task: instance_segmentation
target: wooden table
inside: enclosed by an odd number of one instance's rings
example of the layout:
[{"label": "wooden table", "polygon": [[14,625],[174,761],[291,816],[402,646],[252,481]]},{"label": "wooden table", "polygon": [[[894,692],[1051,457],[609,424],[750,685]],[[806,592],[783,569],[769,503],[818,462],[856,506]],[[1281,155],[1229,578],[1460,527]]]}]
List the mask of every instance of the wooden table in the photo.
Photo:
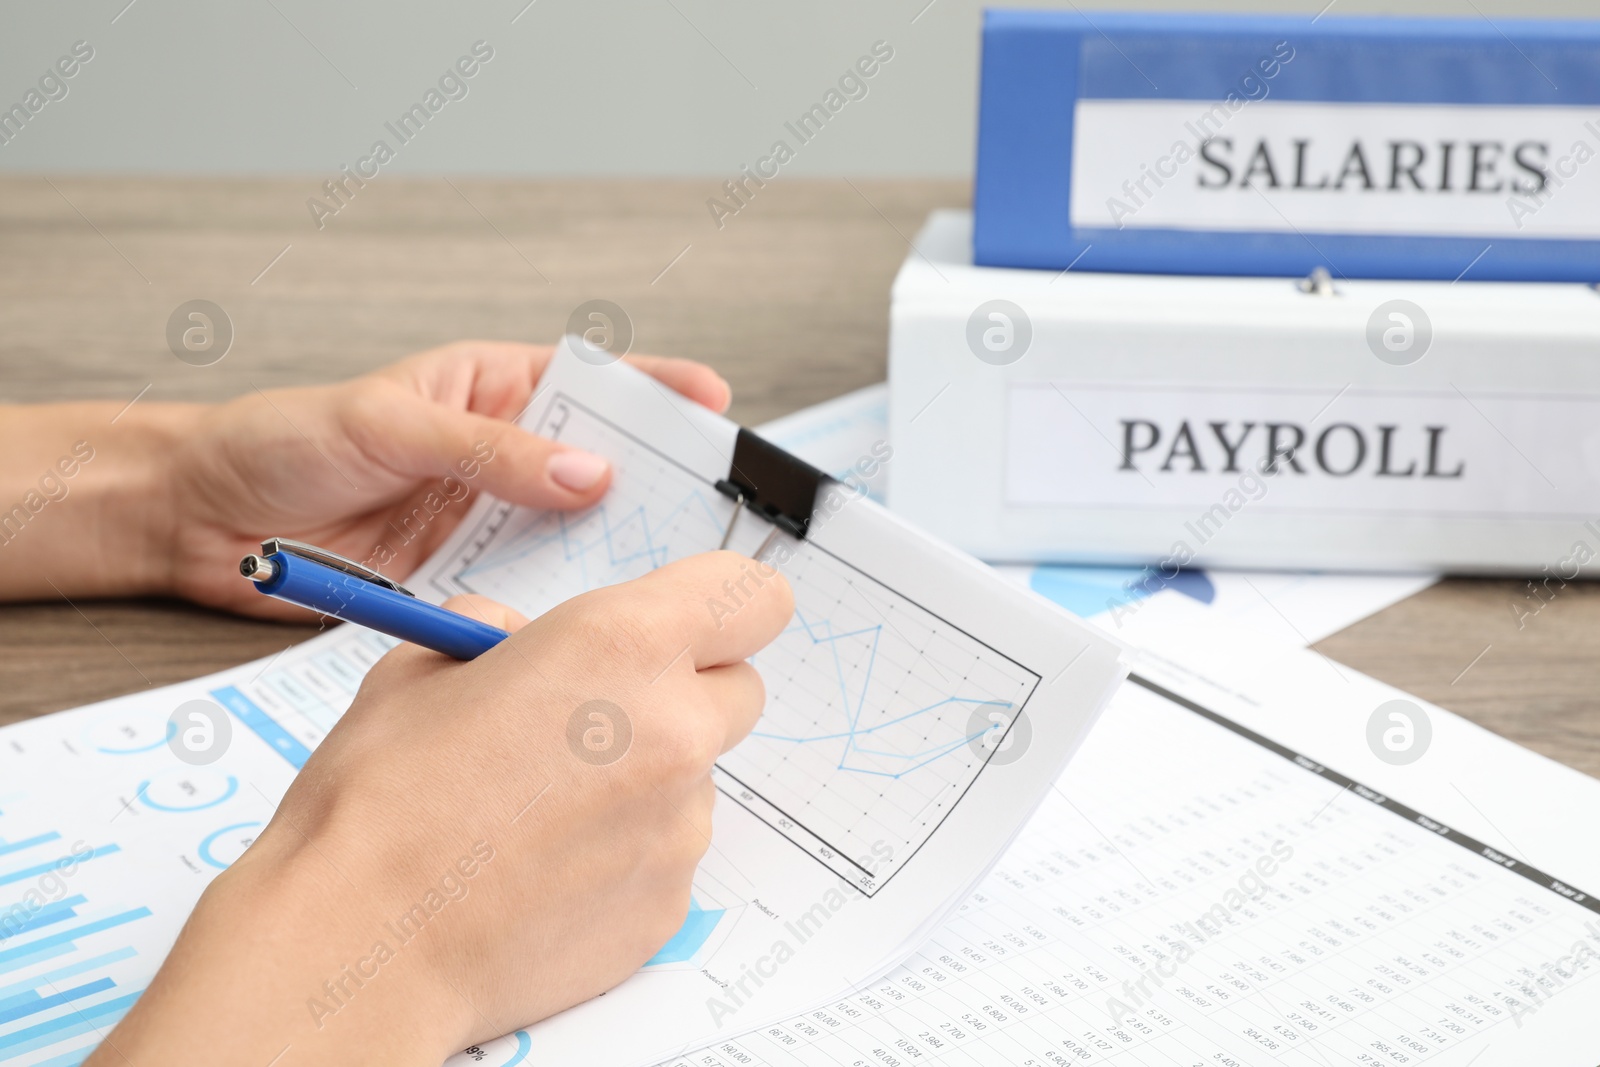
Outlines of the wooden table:
[{"label": "wooden table", "polygon": [[[267,180],[0,178],[0,400],[107,398],[217,399],[259,387],[340,379],[447,340],[470,335],[552,341],[577,303],[601,296],[625,307],[637,328],[636,350],[698,357],[717,367],[735,385],[734,417],[752,424],[884,378],[889,284],[926,212],[968,202],[967,186],[947,181],[772,182],[719,230],[705,206],[713,181],[373,180],[318,231],[306,206],[322,178]],[[1521,626],[1512,605],[1525,603],[1518,581],[1449,580],[1319,643],[1320,652],[1454,711],[1561,762],[1600,776],[1600,591],[1572,585]],[[313,630],[240,620],[172,602],[18,604],[0,608],[0,723],[147,687],[167,684],[278,651]],[[196,297],[220,303],[236,326],[233,350],[213,367],[193,368],[175,359],[164,343],[165,320],[178,304]]]}]

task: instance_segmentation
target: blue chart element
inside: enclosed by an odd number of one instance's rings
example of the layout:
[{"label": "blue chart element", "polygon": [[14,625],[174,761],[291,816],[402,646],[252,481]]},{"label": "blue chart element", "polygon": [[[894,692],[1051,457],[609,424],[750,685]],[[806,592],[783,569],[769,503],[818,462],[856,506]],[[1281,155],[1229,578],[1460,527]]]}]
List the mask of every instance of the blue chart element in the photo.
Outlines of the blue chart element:
[{"label": "blue chart element", "polygon": [[[456,577],[461,581],[482,572],[503,568],[549,547],[559,546],[564,563],[578,562],[585,590],[614,582],[618,572],[641,563],[652,570],[684,554],[669,544],[668,529],[686,514],[703,512],[712,528],[720,530],[726,522],[712,508],[705,495],[696,489],[652,524],[643,505],[628,510],[614,524],[605,502],[575,516],[560,512],[544,512],[533,526],[510,539],[501,550],[489,552],[462,569]],[[603,547],[606,573],[591,574],[590,556]]]},{"label": "blue chart element", "polygon": [[141,782],[136,790],[136,796],[146,805],[154,810],[169,813],[197,811],[218,805],[229,799],[238,792],[239,784],[235,776],[229,775],[226,779],[225,791],[217,797],[190,805],[171,805],[158,802],[152,799],[147,793],[152,783],[149,779]]},{"label": "blue chart element", "polygon": [[[841,704],[847,715],[845,729],[816,735],[794,736],[755,730],[751,735],[771,740],[801,744],[842,741],[837,769],[890,778],[899,778],[953,752],[960,750],[992,728],[993,722],[986,720],[982,729],[925,748],[902,752],[869,747],[861,743],[863,739],[912,720],[938,713],[954,704],[969,708],[988,707],[1006,711],[1014,706],[1008,701],[953,696],[864,728],[861,723],[883,626],[878,624],[835,634],[830,620],[810,623],[797,607],[794,615],[799,625],[786,630],[784,636],[803,632],[813,645],[828,645],[832,654]],[[869,641],[868,663],[857,694],[852,697],[838,650],[838,642],[858,638]],[[905,765],[896,770],[886,770],[850,762],[853,755],[900,761]]]},{"label": "blue chart element", "polygon": [[1040,565],[1034,569],[1030,582],[1032,589],[1078,616],[1087,617],[1144,599],[1164,589],[1171,589],[1201,603],[1211,604],[1215,596],[1215,587],[1203,570],[1180,570],[1171,578],[1152,568]]},{"label": "blue chart element", "polygon": [[249,821],[226,826],[207,835],[199,845],[198,852],[201,859],[208,864],[220,870],[226,870],[232,861],[225,862],[215,856],[212,851],[212,846],[223,836],[239,830],[262,826],[261,822]]},{"label": "blue chart element", "polygon": [[113,755],[133,755],[153,751],[168,743],[177,734],[177,723],[169,722],[162,737],[155,741],[141,745],[134,745],[130,747],[118,747],[102,745],[96,746],[98,752]]},{"label": "blue chart element", "polygon": [[517,1048],[510,1059],[505,1062],[501,1067],[516,1067],[527,1059],[531,1052],[532,1044],[531,1038],[526,1031],[518,1031],[514,1034],[517,1044]]},{"label": "blue chart element", "polygon": [[299,770],[309,758],[311,752],[236,687],[229,686],[212,691],[210,695],[229,710],[245,725]]},{"label": "blue chart element", "polygon": [[42,876],[50,872],[58,870],[66,863],[78,863],[121,851],[117,844],[110,844],[96,847],[88,852],[71,857],[60,857],[50,861],[0,874],[0,886],[11,884]]},{"label": "blue chart element", "polygon": [[57,832],[51,831],[19,841],[8,843],[0,840],[0,856],[1,856],[33,846],[59,840],[61,835]]},{"label": "blue chart element", "polygon": [[703,910],[695,899],[691,898],[691,905],[687,916],[679,931],[652,957],[644,964],[648,966],[688,962],[700,951],[724,915],[725,909]]}]

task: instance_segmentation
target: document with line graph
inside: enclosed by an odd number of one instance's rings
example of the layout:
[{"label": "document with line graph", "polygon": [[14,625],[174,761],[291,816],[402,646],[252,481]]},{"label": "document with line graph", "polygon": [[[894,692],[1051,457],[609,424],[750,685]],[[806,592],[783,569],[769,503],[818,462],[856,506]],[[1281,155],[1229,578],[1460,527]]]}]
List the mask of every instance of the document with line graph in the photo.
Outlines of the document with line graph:
[{"label": "document with line graph", "polygon": [[[991,571],[898,521],[850,483],[822,477],[802,495],[804,515],[779,500],[791,459],[765,453],[731,422],[677,398],[624,364],[591,365],[564,345],[523,422],[540,435],[607,456],[616,474],[603,502],[580,514],[533,511],[486,499],[412,581],[433,599],[468,592],[490,595],[532,616],[588,589],[632,579],[677,558],[726,545],[781,570],[795,591],[795,616],[777,640],[753,659],[767,687],[767,707],[753,734],[718,762],[714,843],[698,874],[689,922],[647,967],[615,991],[527,1030],[533,1054],[550,1063],[641,1065],[751,1029],[827,1001],[896,965],[958,904],[1016,834],[1122,677],[1119,648],[1091,628],[1003,585]],[[866,465],[892,462],[892,451],[882,448]]]}]

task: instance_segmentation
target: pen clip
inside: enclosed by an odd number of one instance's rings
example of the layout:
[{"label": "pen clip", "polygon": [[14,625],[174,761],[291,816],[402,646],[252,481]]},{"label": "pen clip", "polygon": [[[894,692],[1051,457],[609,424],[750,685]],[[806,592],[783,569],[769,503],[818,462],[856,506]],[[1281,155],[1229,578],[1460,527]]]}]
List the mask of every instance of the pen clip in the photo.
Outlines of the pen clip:
[{"label": "pen clip", "polygon": [[292,555],[324,565],[407,596],[415,597],[415,594],[391,579],[376,571],[336,553],[301,542],[285,538],[277,537],[262,541],[262,555],[267,556],[282,553]]}]

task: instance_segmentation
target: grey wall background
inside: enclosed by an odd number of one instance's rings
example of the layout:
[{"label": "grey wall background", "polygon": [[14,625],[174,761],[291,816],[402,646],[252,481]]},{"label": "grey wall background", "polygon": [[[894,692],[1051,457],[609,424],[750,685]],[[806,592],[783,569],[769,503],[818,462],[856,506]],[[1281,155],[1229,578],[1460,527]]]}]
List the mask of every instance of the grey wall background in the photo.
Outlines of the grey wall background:
[{"label": "grey wall background", "polygon": [[[893,45],[895,57],[787,169],[788,175],[966,176],[972,166],[981,8],[976,0],[743,0],[479,0],[451,4],[398,0],[325,4],[302,0],[122,0],[63,3],[11,1],[0,9],[0,106],[10,107],[80,38],[92,44],[96,55],[0,154],[0,170],[177,173],[330,173],[364,155],[379,136],[399,150],[385,173],[560,175],[732,175],[764,153],[789,120],[820,99],[846,68],[880,39]],[[1336,0],[1327,16],[1361,13],[1454,15],[1475,18],[1600,16],[1597,0]],[[401,147],[384,129],[480,38],[496,55],[469,84],[467,97],[448,103],[414,141]],[[1314,15],[1327,1],[1159,3],[1096,0],[1087,9],[1232,10]]]}]

